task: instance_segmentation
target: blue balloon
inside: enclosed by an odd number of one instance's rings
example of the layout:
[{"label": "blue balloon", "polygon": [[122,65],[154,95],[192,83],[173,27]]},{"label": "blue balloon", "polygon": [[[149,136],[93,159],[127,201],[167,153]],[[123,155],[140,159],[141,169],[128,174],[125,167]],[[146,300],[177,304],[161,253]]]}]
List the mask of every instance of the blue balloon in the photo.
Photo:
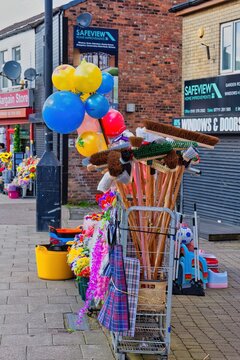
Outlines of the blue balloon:
[{"label": "blue balloon", "polygon": [[48,128],[58,133],[63,134],[67,134],[72,132],[76,130],[81,124],[84,118],[85,112],[85,108],[83,103],[81,99],[76,95],[68,91],[58,91],[49,96],[46,100],[43,106],[42,115],[45,122]]},{"label": "blue balloon", "polygon": [[96,91],[97,93],[102,94],[106,94],[112,90],[114,86],[114,79],[112,75],[106,72],[102,72],[102,82],[100,86]]},{"label": "blue balloon", "polygon": [[107,99],[102,95],[98,94],[93,94],[95,95],[91,95],[86,101],[85,104],[85,108],[88,115],[92,117],[97,119],[101,118],[107,114],[109,110],[109,103]]}]

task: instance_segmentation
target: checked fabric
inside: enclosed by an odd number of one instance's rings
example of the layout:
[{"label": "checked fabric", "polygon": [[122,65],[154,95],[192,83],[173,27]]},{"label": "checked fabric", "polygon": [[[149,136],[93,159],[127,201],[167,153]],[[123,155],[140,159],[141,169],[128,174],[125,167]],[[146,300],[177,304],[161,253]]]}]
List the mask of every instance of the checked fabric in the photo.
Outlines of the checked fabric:
[{"label": "checked fabric", "polygon": [[99,322],[109,330],[115,332],[121,332],[129,330],[129,313],[128,304],[127,289],[125,273],[123,258],[123,252],[122,245],[114,245],[110,253],[109,258],[111,276],[111,280],[109,286],[109,290],[106,298],[98,317]]},{"label": "checked fabric", "polygon": [[132,258],[125,258],[124,261],[126,277],[127,286],[128,300],[129,313],[130,327],[129,331],[121,333],[122,336],[134,337],[135,331],[136,317],[137,311],[138,297],[140,278],[140,263],[138,259]]}]

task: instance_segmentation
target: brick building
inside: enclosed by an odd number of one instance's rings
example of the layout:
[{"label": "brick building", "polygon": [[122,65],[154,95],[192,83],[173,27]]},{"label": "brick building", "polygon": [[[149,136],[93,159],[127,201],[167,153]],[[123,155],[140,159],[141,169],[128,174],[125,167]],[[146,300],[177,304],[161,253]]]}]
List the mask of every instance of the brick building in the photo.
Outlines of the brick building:
[{"label": "brick building", "polygon": [[184,182],[183,211],[190,214],[193,210],[193,203],[197,202],[200,215],[213,221],[240,225],[240,212],[239,208],[240,194],[238,185],[240,172],[239,160],[240,154],[240,107],[239,103],[240,85],[240,1],[232,0],[197,0],[182,2],[172,7],[170,11],[183,19],[182,58],[182,118],[175,119],[175,124],[187,129],[214,134],[220,138],[220,142],[213,151],[201,150],[200,155],[202,159],[200,166],[202,176],[194,179],[188,175],[184,175]]},{"label": "brick building", "polygon": [[[78,66],[83,55],[89,61],[95,61],[95,55],[83,54],[75,46],[74,37],[78,16],[85,12],[91,13],[93,18],[91,25],[92,31],[102,28],[109,32],[118,31],[118,52],[113,56],[99,59],[109,67],[116,67],[118,71],[118,88],[115,105],[123,115],[127,126],[130,130],[136,128],[143,120],[147,119],[171,122],[173,117],[180,115],[181,106],[181,19],[168,12],[170,7],[181,2],[177,0],[167,0],[163,1],[153,0],[149,3],[132,0],[127,1],[119,0],[104,1],[100,0],[73,0],[53,10],[53,67],[66,63]],[[82,165],[82,158],[78,153],[74,145],[77,134],[65,135],[54,134],[54,151],[62,164],[62,188],[63,202],[78,202],[82,200],[94,200],[98,181],[102,176],[98,173],[89,173]],[[44,101],[44,48],[45,44],[44,29],[44,13],[16,24],[11,27],[14,34],[24,32],[30,26],[33,36],[33,53],[35,48],[34,58],[32,65],[41,76],[36,77],[34,87],[35,101],[34,105],[35,113],[27,121],[34,125],[36,150],[37,156],[41,157],[44,151],[44,136],[45,130],[41,112]],[[129,104],[133,106],[133,111],[126,110]],[[8,33],[8,27],[2,31]],[[30,25],[34,22],[34,27]]]},{"label": "brick building", "polygon": [[[92,27],[111,29],[117,29],[119,33],[118,54],[117,65],[119,70],[118,109],[124,116],[128,129],[134,129],[142,120],[149,119],[159,121],[172,121],[173,116],[179,116],[181,107],[181,19],[168,12],[169,8],[180,1],[169,0],[163,1],[154,0],[150,2],[137,2],[133,0],[126,1],[122,0],[105,1],[97,0],[72,1],[67,9],[63,8],[68,30],[68,63],[76,65],[74,58],[78,52],[74,48],[73,33],[77,20],[77,16],[83,12],[90,12],[93,16]],[[93,199],[96,192],[97,181],[101,175],[89,173],[81,166],[81,158],[73,146],[69,149],[68,180],[68,200],[74,202],[84,199]],[[135,111],[130,113],[126,111],[127,104],[135,104]]]}]

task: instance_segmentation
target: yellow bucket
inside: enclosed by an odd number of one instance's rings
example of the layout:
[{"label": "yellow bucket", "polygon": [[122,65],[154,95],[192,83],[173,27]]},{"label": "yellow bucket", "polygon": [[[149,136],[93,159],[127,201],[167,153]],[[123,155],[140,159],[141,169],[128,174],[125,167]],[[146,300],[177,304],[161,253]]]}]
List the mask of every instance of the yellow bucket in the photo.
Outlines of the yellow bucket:
[{"label": "yellow bucket", "polygon": [[49,251],[48,249],[49,245],[37,245],[35,249],[37,267],[38,277],[42,279],[49,280],[64,280],[73,278],[73,273],[67,263],[67,257],[68,251]]}]

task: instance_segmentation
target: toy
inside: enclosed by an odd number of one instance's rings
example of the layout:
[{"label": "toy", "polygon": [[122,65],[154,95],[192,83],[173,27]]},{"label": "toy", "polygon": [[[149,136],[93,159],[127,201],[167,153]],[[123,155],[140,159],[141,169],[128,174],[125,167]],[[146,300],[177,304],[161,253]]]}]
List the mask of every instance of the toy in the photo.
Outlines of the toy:
[{"label": "toy", "polygon": [[227,288],[228,286],[228,278],[227,271],[223,272],[219,272],[219,268],[218,267],[219,263],[218,260],[215,255],[203,252],[205,251],[200,249],[200,253],[202,257],[206,259],[208,270],[208,280],[207,287],[210,288]]},{"label": "toy", "polygon": [[182,224],[180,228],[177,232],[177,236],[178,236],[181,243],[186,245],[190,243],[193,239],[193,235],[192,231],[188,226],[189,225],[185,224],[186,223]]},{"label": "toy", "polygon": [[75,236],[83,232],[83,227],[80,225],[79,227],[71,229],[72,228],[62,228],[60,229],[52,227],[54,226],[49,226],[49,229],[50,243],[53,244],[63,245],[69,242],[69,241],[73,241]]},{"label": "toy", "polygon": [[208,269],[208,280],[207,287],[209,288],[213,288],[217,289],[218,288],[227,288],[228,286],[228,284],[227,271],[221,273],[210,269]]}]

